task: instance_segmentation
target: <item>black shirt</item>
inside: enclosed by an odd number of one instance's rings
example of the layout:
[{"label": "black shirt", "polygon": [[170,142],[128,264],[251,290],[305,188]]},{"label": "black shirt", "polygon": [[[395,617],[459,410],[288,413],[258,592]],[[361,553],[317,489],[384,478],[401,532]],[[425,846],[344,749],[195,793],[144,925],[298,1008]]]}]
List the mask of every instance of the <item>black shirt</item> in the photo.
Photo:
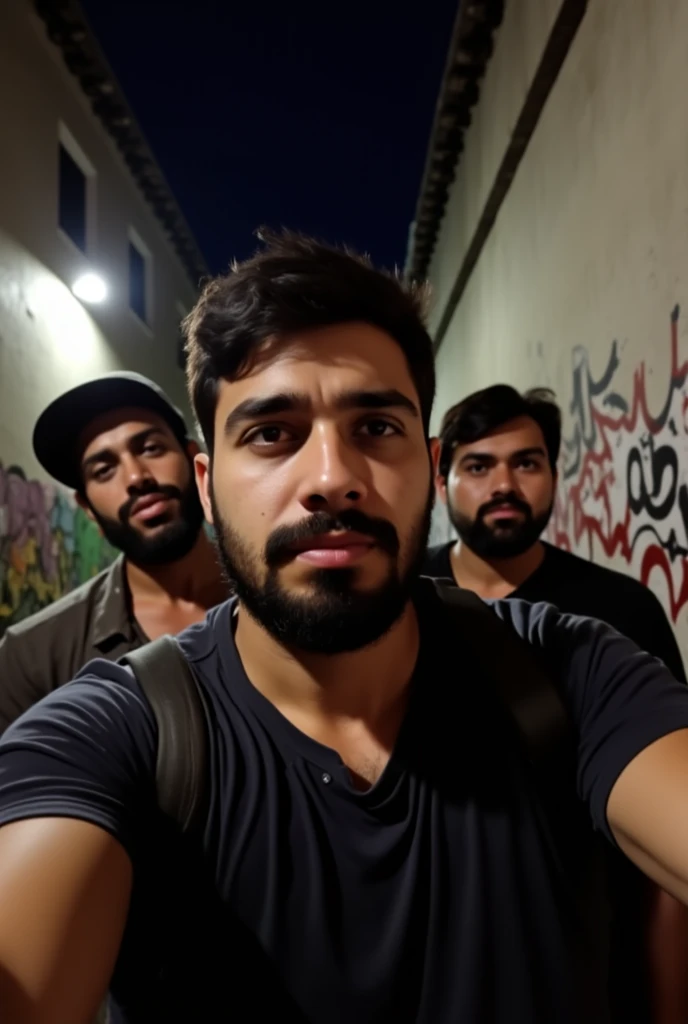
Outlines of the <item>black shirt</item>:
[{"label": "black shirt", "polygon": [[[631,577],[598,565],[545,543],[545,556],[540,566],[509,598],[533,602],[549,602],[563,612],[593,617],[606,622],[665,663],[675,678],[682,682],[686,680],[682,659],[673,630],[657,597],[645,586]],[[631,1019],[640,1024],[651,1021],[649,969],[645,938],[648,924],[647,903],[649,888],[646,878],[621,854],[610,848],[608,856],[608,889],[612,910],[610,937],[610,989],[615,1021],[624,1022]],[[450,557],[452,542],[429,549],[423,571],[430,576],[453,579]]]},{"label": "black shirt", "polygon": [[[544,542],[545,557],[533,574],[508,596],[533,603],[549,602],[563,612],[595,618],[608,623],[635,642],[638,646],[664,661],[676,679],[686,682],[683,663],[675,636],[660,602],[650,589],[634,578],[598,565]],[[453,541],[428,550],[422,573],[432,577],[453,579],[450,555]]]},{"label": "black shirt", "polygon": [[[231,601],[210,612],[205,623],[181,633],[180,641],[205,690],[211,724],[209,809],[202,835],[182,842],[162,820],[154,802],[156,728],[151,709],[128,669],[101,660],[90,665],[75,682],[52,693],[11,726],[0,741],[0,823],[42,815],[66,815],[93,822],[112,833],[128,850],[134,866],[134,894],[113,990],[132,1022],[276,1020],[301,1024],[573,1024],[607,1020],[604,1000],[581,1007],[582,978],[573,966],[589,947],[567,878],[556,869],[543,836],[537,801],[514,733],[477,665],[456,658],[457,627],[426,583],[416,596],[422,644],[411,686],[408,709],[390,761],[377,784],[364,793],[355,790],[338,755],[297,730],[250,684],[233,643]],[[577,786],[595,827],[610,838],[605,814],[608,796],[621,771],[644,747],[677,728],[688,727],[688,693],[658,662],[600,623],[558,614],[551,606],[495,601],[495,612],[538,649],[561,687],[578,733]]]}]

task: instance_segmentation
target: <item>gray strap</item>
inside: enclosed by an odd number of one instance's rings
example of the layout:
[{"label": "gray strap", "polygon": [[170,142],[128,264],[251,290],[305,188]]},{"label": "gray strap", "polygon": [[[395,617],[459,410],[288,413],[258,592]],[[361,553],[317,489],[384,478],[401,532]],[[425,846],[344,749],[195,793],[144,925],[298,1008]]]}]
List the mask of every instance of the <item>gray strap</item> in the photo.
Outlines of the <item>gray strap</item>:
[{"label": "gray strap", "polygon": [[156,780],[159,806],[164,813],[174,819],[184,832],[198,824],[204,808],[207,789],[207,719],[204,702],[198,683],[176,640],[170,636],[164,636],[124,656],[121,660],[132,668],[153,710],[158,729]]},{"label": "gray strap", "polygon": [[541,767],[562,754],[569,746],[572,734],[569,714],[557,687],[541,665],[530,645],[496,615],[494,611],[473,592],[457,587],[451,582],[435,578],[433,582],[442,602],[456,613],[463,640],[473,649],[478,664],[486,668],[502,700],[509,709],[521,735],[530,763]]}]

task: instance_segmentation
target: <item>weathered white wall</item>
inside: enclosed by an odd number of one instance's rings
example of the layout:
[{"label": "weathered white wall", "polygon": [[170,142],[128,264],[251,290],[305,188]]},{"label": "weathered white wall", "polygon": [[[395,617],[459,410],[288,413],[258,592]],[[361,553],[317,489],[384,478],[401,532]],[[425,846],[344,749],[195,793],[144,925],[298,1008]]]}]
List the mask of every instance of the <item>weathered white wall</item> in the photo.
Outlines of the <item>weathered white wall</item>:
[{"label": "weathered white wall", "polygon": [[559,5],[559,0],[508,0],[499,36],[499,42],[480,88],[480,102],[472,112],[472,122],[468,144],[460,160],[455,185],[450,194],[436,244],[431,271],[434,299],[430,322],[431,330],[436,327],[452,288],[460,255],[468,248],[535,71]]},{"label": "weathered white wall", "polygon": [[[539,384],[553,386],[565,410],[565,447],[559,508],[552,531],[559,543],[647,580],[671,613],[685,655],[688,651],[688,441],[686,368],[688,357],[688,310],[672,323],[673,309],[688,304],[688,133],[682,130],[688,84],[685,41],[688,36],[688,4],[677,0],[590,0],[589,8],[438,354],[439,391],[434,424],[449,406],[475,389],[503,380],[522,388]],[[460,196],[478,179],[477,165],[489,179],[498,158],[482,159],[497,135],[504,143],[535,64],[557,4],[510,0],[488,72],[430,271],[436,302],[432,322],[437,323],[478,210]],[[681,512],[681,495],[686,493],[685,521]],[[438,516],[436,531],[441,535],[446,527]]]},{"label": "weathered white wall", "polygon": [[[58,50],[46,39],[45,28],[28,0],[4,0],[0,8],[0,130],[3,144],[0,165],[0,260],[3,286],[0,295],[0,334],[13,351],[12,368],[34,384],[26,390],[5,375],[0,380],[0,457],[31,461],[26,439],[33,414],[65,387],[94,373],[122,366],[153,376],[182,405],[185,401],[183,375],[176,365],[178,302],[188,308],[194,301],[194,289],[156,217],[142,196],[114,144],[92,112],[75,78],[69,73]],[[94,339],[87,362],[70,362],[61,323],[48,315],[33,331],[34,344],[20,342],[12,312],[12,293],[44,287],[51,271],[56,282],[72,283],[80,271],[98,269],[111,288],[107,302],[87,309]],[[58,230],[58,136],[60,121],[66,125],[96,170],[94,243],[86,257]],[[128,227],[133,227],[152,254],[153,300],[150,329],[146,329],[128,309]],[[81,303],[65,294],[61,308],[74,307],[74,316],[83,320]],[[51,371],[44,375],[45,364],[36,359],[39,348]],[[7,451],[11,430],[13,453]]]},{"label": "weathered white wall", "polygon": [[[44,477],[32,454],[31,436],[35,420],[47,403],[67,388],[117,367],[136,370],[158,381],[189,416],[183,377],[176,363],[179,306],[190,309],[196,292],[156,217],[143,198],[115,146],[94,115],[57,49],[50,42],[30,0],[2,0],[0,7],[0,347],[0,631],[10,618],[19,617],[91,573],[110,555],[67,500]],[[96,170],[94,233],[87,257],[58,231],[58,133],[63,122]],[[152,308],[149,328],[141,324],[128,307],[128,229],[133,228],[151,253],[153,271]],[[79,273],[93,269],[103,274],[111,292],[101,306],[84,307],[69,290]]]}]

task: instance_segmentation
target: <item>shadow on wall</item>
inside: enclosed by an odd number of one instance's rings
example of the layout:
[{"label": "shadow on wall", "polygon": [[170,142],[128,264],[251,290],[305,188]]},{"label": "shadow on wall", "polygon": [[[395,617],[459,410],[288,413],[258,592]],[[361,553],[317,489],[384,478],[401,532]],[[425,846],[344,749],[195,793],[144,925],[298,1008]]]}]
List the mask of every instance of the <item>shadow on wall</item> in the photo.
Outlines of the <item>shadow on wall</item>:
[{"label": "shadow on wall", "polygon": [[642,363],[635,369],[631,396],[619,394],[614,383],[621,360],[617,341],[612,344],[606,368],[597,381],[591,374],[587,349],[578,346],[573,353],[573,396],[566,420],[568,431],[563,438],[560,486],[548,537],[554,544],[592,558],[596,541],[608,557],[619,556],[630,566],[633,575],[655,590],[675,623],[688,598],[688,362],[678,363],[678,305],[671,314],[671,370],[661,410],[654,417],[647,408],[646,363]]},{"label": "shadow on wall", "polygon": [[98,529],[75,503],[56,487],[27,479],[23,470],[17,466],[4,467],[0,462],[0,637],[8,626],[32,614],[98,573],[112,561],[117,553],[103,538]]}]

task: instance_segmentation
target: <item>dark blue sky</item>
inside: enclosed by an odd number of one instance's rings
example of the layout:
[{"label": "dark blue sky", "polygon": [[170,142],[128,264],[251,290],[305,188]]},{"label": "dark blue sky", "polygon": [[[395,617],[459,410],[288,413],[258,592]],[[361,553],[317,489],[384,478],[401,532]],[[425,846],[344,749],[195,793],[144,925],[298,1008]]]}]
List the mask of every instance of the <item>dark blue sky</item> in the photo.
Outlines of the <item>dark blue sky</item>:
[{"label": "dark blue sky", "polygon": [[433,0],[421,5],[390,0],[348,0],[344,3],[213,0],[82,0],[82,5],[213,272],[224,269],[233,257],[245,258],[256,247],[252,232],[261,224],[294,228],[368,251],[377,263],[388,266],[404,262],[409,224],[413,217],[433,115],[458,0]]}]

